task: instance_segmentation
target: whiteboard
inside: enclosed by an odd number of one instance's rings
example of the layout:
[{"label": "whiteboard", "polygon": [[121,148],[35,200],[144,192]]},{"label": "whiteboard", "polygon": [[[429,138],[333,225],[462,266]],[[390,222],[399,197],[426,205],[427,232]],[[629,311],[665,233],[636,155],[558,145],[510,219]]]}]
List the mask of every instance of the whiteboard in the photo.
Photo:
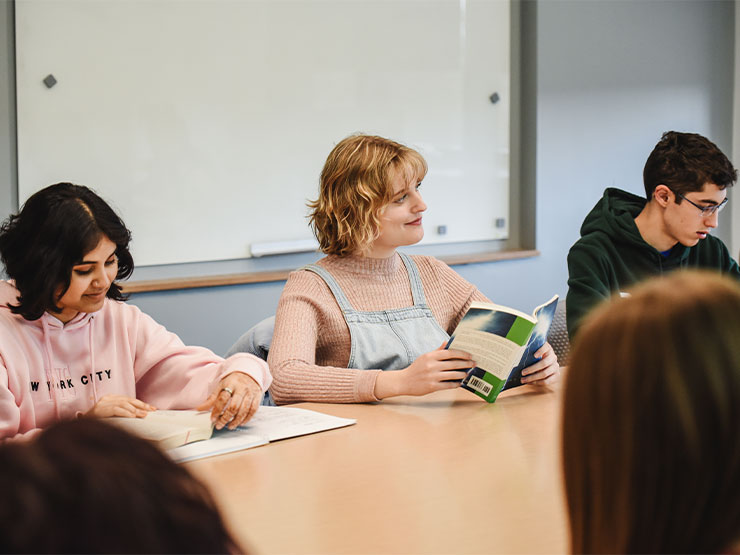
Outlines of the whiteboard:
[{"label": "whiteboard", "polygon": [[[317,196],[319,172],[330,150],[339,140],[354,132],[376,133],[410,145],[426,156],[430,169],[424,183],[426,243],[500,239],[508,237],[509,177],[510,4],[508,0],[109,0],[19,0],[16,4],[17,112],[19,200],[50,183],[69,181],[90,186],[116,207],[133,234],[132,252],[138,265],[249,258],[251,244],[303,241],[312,237],[306,221],[306,201]],[[49,89],[42,80],[51,73],[58,82]],[[495,91],[501,99],[495,104],[489,98]]]}]

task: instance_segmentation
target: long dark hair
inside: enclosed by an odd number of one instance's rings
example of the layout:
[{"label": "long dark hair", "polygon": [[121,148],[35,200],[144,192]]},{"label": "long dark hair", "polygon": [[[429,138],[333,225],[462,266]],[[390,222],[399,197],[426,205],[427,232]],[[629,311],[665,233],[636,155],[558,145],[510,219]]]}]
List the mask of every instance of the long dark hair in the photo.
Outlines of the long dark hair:
[{"label": "long dark hair", "polygon": [[588,317],[575,342],[568,367],[563,408],[563,464],[573,553],[716,553],[733,549],[740,538],[740,326],[740,285],[722,275],[678,272],[669,277],[652,280],[635,289],[630,298],[615,298]]},{"label": "long dark hair", "polygon": [[183,467],[176,464],[152,444],[101,420],[83,418],[54,424],[29,441],[0,443],[0,553],[236,553],[240,551],[227,529],[208,489]]},{"label": "long dark hair", "polygon": [[[18,305],[10,305],[11,310],[29,320],[39,319],[45,311],[62,312],[57,304],[59,288],[64,293],[69,286],[73,266],[81,261],[85,255],[95,248],[104,235],[115,244],[118,263],[117,281],[128,278],[135,267],[128,247],[132,236],[123,222],[109,205],[89,188],[69,183],[58,183],[38,191],[27,200],[19,213],[11,216],[0,226],[0,254],[7,273],[20,293]],[[119,285],[114,282],[106,294],[113,300],[126,300]]]}]

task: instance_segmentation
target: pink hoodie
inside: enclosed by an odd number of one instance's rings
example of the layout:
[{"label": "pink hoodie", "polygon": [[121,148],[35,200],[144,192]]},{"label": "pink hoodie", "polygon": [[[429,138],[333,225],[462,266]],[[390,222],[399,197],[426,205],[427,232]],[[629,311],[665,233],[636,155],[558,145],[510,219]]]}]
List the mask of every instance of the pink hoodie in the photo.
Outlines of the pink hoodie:
[{"label": "pink hoodie", "polygon": [[179,338],[132,305],[106,299],[102,310],[91,314],[81,313],[65,325],[48,313],[33,322],[10,312],[8,304],[17,304],[18,291],[8,282],[0,280],[0,440],[35,431],[61,419],[68,419],[88,410],[104,395],[113,394],[135,397],[162,409],[191,409],[203,402],[222,377],[234,371],[241,371],[253,377],[265,392],[272,380],[266,363],[251,354],[239,353],[225,360],[205,348],[185,346]]}]

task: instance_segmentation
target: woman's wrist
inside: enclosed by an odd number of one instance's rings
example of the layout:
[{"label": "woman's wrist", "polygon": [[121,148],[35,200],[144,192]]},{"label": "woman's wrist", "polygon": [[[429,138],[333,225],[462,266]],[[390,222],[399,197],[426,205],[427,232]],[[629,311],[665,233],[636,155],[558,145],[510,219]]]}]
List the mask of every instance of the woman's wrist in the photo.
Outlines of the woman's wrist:
[{"label": "woman's wrist", "polygon": [[381,371],[378,376],[375,383],[374,394],[377,399],[382,399],[403,394],[402,388],[403,386],[404,370],[398,371]]}]

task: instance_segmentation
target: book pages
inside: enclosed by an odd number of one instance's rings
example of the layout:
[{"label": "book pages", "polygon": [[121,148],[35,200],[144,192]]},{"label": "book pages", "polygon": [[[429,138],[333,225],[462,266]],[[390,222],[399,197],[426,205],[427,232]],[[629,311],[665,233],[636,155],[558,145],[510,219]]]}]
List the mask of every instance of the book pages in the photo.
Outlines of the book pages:
[{"label": "book pages", "polygon": [[213,426],[210,419],[210,413],[206,411],[180,410],[159,410],[148,413],[144,418],[122,417],[111,417],[105,420],[133,434],[155,442],[162,449],[170,449],[188,443],[206,439],[211,436]]}]

